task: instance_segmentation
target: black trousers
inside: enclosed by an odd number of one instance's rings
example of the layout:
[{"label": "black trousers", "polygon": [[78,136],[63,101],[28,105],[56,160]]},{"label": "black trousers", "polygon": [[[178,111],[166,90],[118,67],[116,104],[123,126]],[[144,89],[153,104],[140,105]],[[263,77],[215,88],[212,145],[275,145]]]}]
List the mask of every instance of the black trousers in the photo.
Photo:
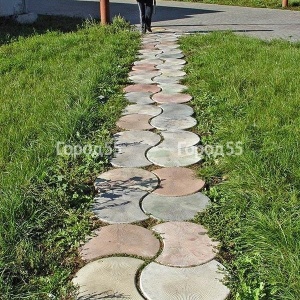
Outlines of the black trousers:
[{"label": "black trousers", "polygon": [[140,20],[142,27],[145,26],[148,28],[152,27],[151,26],[151,22],[153,11],[153,0],[137,0],[140,12]]}]

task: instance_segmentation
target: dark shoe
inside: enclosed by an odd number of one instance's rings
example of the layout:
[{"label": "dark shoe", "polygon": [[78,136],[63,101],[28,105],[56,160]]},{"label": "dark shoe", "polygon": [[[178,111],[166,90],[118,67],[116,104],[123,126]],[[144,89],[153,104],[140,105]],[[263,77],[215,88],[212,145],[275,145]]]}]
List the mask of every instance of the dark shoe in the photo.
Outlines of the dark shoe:
[{"label": "dark shoe", "polygon": [[150,26],[146,26],[147,31],[152,32],[152,30]]}]

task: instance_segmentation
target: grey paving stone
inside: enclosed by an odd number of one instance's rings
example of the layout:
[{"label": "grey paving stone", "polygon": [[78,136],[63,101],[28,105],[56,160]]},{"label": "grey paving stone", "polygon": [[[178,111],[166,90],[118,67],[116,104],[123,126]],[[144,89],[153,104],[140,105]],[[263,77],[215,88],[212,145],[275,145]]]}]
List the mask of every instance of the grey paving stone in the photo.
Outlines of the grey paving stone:
[{"label": "grey paving stone", "polygon": [[160,84],[179,84],[183,77],[175,77],[161,76],[157,76],[152,79],[153,82]]},{"label": "grey paving stone", "polygon": [[198,265],[206,263],[213,259],[216,255],[217,250],[215,248],[220,243],[212,241],[210,237],[207,235],[207,231],[203,226],[189,222],[181,222],[176,221],[172,222],[168,222],[157,225],[151,228],[162,237],[164,246],[162,251],[156,259],[157,262],[165,265],[177,267],[186,267]]},{"label": "grey paving stone", "polygon": [[165,70],[181,70],[186,66],[183,64],[175,64],[164,63],[156,65],[156,68],[162,71]]},{"label": "grey paving stone", "polygon": [[197,192],[203,188],[205,184],[205,182],[199,178],[197,178],[195,171],[187,168],[176,167],[174,168],[163,168],[152,171],[159,179],[159,187],[152,192],[152,193],[164,196],[183,196],[193,194]]},{"label": "grey paving stone", "polygon": [[153,96],[151,96],[154,101],[160,103],[184,103],[188,102],[192,100],[192,96],[191,96],[188,94],[179,93],[169,94],[165,94],[161,92],[160,92],[156,94],[153,94]]},{"label": "grey paving stone", "polygon": [[147,68],[145,68],[147,69],[132,71],[128,73],[129,77],[139,75],[140,77],[140,75],[144,76],[143,75],[147,76],[147,78],[153,78],[162,74],[163,73],[158,70],[153,71],[152,68],[150,72]]},{"label": "grey paving stone", "polygon": [[134,65],[147,64],[151,64],[158,65],[164,62],[163,61],[163,60],[155,58],[156,59],[144,59],[137,61],[134,62]]},{"label": "grey paving stone", "polygon": [[159,240],[154,236],[152,231],[136,225],[126,224],[115,224],[102,227],[93,232],[93,237],[84,244],[80,249],[80,254],[82,259],[88,261],[94,260],[106,256],[116,254],[123,254],[134,255],[142,257],[154,257],[159,250],[160,246]]},{"label": "grey paving stone", "polygon": [[110,161],[110,163],[115,167],[144,167],[152,165],[152,164],[146,157],[146,151],[152,147],[148,145],[133,145],[135,146],[117,147],[116,149],[116,153],[115,151],[114,156]]},{"label": "grey paving stone", "polygon": [[142,292],[146,299],[157,300],[167,299],[168,300],[188,299],[203,300],[224,300],[228,297],[230,292],[228,288],[221,282],[224,278],[224,274],[220,273],[220,268],[224,270],[224,267],[216,261],[214,260],[203,265],[189,268],[177,268],[160,265],[156,263],[151,263],[142,271],[140,279],[140,287]]},{"label": "grey paving stone", "polygon": [[186,72],[179,70],[165,69],[161,69],[161,75],[169,77],[182,77],[186,75]]},{"label": "grey paving stone", "polygon": [[127,100],[132,103],[141,104],[151,104],[156,103],[151,99],[151,95],[153,95],[153,93],[145,92],[129,92],[131,93],[127,93],[124,95]]},{"label": "grey paving stone", "polygon": [[200,142],[200,139],[198,135],[194,133],[187,131],[164,131],[161,133],[163,137],[163,141],[158,145],[164,148],[169,148],[173,149],[180,148],[184,148],[196,145]]},{"label": "grey paving stone", "polygon": [[183,53],[182,50],[174,48],[168,48],[168,46],[165,46],[162,50],[164,54],[181,54]]},{"label": "grey paving stone", "polygon": [[162,50],[153,48],[154,49],[142,49],[138,51],[139,53],[143,55],[144,54],[151,54],[149,53],[154,54],[156,55],[157,54],[161,54],[163,52]]},{"label": "grey paving stone", "polygon": [[152,173],[148,171],[136,168],[127,168],[125,169],[114,169],[98,175],[95,181],[95,189],[100,192],[110,192],[112,191],[121,192],[128,189],[136,191],[143,191],[150,192],[155,189],[158,185],[158,178]]},{"label": "grey paving stone", "polygon": [[181,93],[187,90],[187,86],[180,84],[167,84],[161,83],[158,85],[161,89],[162,93],[168,94]]},{"label": "grey paving stone", "polygon": [[137,131],[131,130],[133,131],[129,131],[119,132],[113,135],[114,143],[115,147],[124,147],[140,145],[145,145],[154,146],[158,144],[161,140],[161,138],[158,134],[148,131]]},{"label": "grey paving stone", "polygon": [[144,114],[129,114],[131,115],[126,115],[122,117],[117,121],[116,125],[119,127],[123,129],[130,130],[150,130],[154,128],[149,124],[150,120],[153,116]]},{"label": "grey paving stone", "polygon": [[156,45],[156,48],[163,50],[173,49],[177,49],[181,46],[176,43],[166,43],[160,42],[160,43]]},{"label": "grey paving stone", "polygon": [[194,194],[185,196],[181,196],[173,197],[163,196],[151,193],[144,198],[142,202],[142,208],[146,214],[151,214],[151,216],[157,219],[164,221],[185,221],[193,219],[196,214],[200,212],[204,211],[210,202],[209,198],[201,193],[199,192]]},{"label": "grey paving stone", "polygon": [[137,84],[152,84],[154,83],[151,78],[151,77],[143,75],[138,75],[134,76],[130,76],[129,79],[132,83]]},{"label": "grey paving stone", "polygon": [[157,69],[155,68],[155,64],[140,64],[138,65],[133,65],[132,68],[133,71],[141,71],[139,70],[146,71],[156,71]]},{"label": "grey paving stone", "polygon": [[[167,58],[165,59],[164,60],[164,65],[182,65],[186,64],[186,61],[183,59]],[[158,63],[157,65],[159,65]]]},{"label": "grey paving stone", "polygon": [[164,167],[183,167],[192,165],[200,161],[203,157],[198,152],[198,148],[195,146],[184,148],[175,149],[169,148],[164,148],[159,146],[155,146],[148,151],[146,155],[149,161],[156,165]]},{"label": "grey paving stone", "polygon": [[141,209],[139,204],[141,200],[148,192],[129,189],[119,190],[115,190],[115,189],[108,192],[104,192],[100,193],[95,196],[94,201],[92,205],[92,210],[95,215],[102,221],[112,224],[117,223],[129,223],[146,220],[149,217],[143,213]]},{"label": "grey paving stone", "polygon": [[167,104],[161,104],[159,107],[163,109],[162,117],[174,118],[181,117],[185,117],[192,116],[194,112],[192,108],[189,106],[185,104],[169,103],[165,103]]},{"label": "grey paving stone", "polygon": [[160,115],[162,113],[162,109],[160,107],[152,105],[145,105],[139,104],[135,104],[133,105],[129,105],[125,108],[123,109],[122,114],[122,115],[139,114],[144,114],[154,116]]},{"label": "grey paving stone", "polygon": [[197,124],[197,122],[194,118],[190,117],[178,118],[170,118],[164,117],[161,115],[158,116],[153,118],[150,122],[151,125],[156,128],[160,130],[172,130],[170,131],[187,129],[191,128]]},{"label": "grey paving stone", "polygon": [[79,287],[77,298],[77,300],[109,299],[129,300],[142,300],[143,298],[138,291],[135,284],[135,278],[137,271],[144,262],[139,259],[127,257],[110,257],[90,262],[77,272],[73,280],[73,284]]},{"label": "grey paving stone", "polygon": [[160,59],[168,59],[172,58],[176,59],[180,59],[184,57],[184,54],[180,53],[163,53],[161,54],[157,54],[156,57]]}]

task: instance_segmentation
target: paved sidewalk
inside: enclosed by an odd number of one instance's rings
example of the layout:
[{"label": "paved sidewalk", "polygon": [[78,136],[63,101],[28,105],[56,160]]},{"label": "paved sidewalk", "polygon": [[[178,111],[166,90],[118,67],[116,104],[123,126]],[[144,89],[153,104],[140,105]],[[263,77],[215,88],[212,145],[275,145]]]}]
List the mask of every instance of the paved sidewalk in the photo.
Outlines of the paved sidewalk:
[{"label": "paved sidewalk", "polygon": [[[231,30],[239,34],[244,34],[268,40],[275,38],[280,38],[292,41],[300,41],[300,12],[276,9],[261,9],[216,5],[157,0],[157,6],[156,13],[153,18],[153,26],[162,26],[169,29],[174,30],[174,29],[187,32],[208,32],[218,30]],[[47,14],[73,16],[99,18],[99,1],[93,0],[27,0],[27,6],[29,10],[42,14]],[[121,15],[133,24],[139,24],[138,13],[138,8],[135,0],[110,0],[111,16]]]}]

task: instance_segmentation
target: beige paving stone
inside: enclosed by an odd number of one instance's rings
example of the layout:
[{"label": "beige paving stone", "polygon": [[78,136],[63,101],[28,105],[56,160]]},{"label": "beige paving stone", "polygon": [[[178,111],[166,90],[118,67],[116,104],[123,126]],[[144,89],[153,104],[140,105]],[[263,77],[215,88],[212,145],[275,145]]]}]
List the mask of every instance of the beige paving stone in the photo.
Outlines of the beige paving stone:
[{"label": "beige paving stone", "polygon": [[159,250],[160,246],[159,240],[154,236],[152,231],[136,225],[126,224],[115,224],[113,225],[105,226],[93,232],[93,236],[86,244],[81,247],[80,252],[82,259],[89,261],[102,257],[115,254],[126,254],[149,258],[155,256]]},{"label": "beige paving stone", "polygon": [[152,98],[155,102],[162,103],[184,103],[188,102],[192,100],[192,96],[191,96],[188,94],[177,93],[171,94],[165,94],[161,92],[160,93],[154,94],[152,97]]},{"label": "beige paving stone", "polygon": [[157,134],[149,131],[137,131],[131,130],[133,131],[125,131],[114,134],[113,138],[115,147],[125,147],[139,145],[145,145],[154,146],[158,144],[161,140],[161,136]]},{"label": "beige paving stone", "polygon": [[205,183],[202,179],[196,177],[195,171],[187,168],[177,167],[170,168],[163,168],[152,171],[159,179],[159,187],[152,192],[159,195],[170,196],[180,196],[189,195],[199,191],[204,187]]},{"label": "beige paving stone", "polygon": [[140,64],[138,65],[133,65],[132,68],[133,71],[141,71],[139,70],[147,71],[145,70],[150,71],[155,71],[157,70],[155,66],[155,64]]},{"label": "beige paving stone", "polygon": [[177,267],[186,267],[198,265],[206,263],[211,260],[217,255],[215,247],[219,244],[211,240],[207,234],[207,230],[203,226],[189,222],[180,222],[177,221],[173,222],[169,222],[157,225],[152,228],[155,232],[159,233],[163,240],[164,245],[162,253],[156,258],[157,262],[165,265]]},{"label": "beige paving stone", "polygon": [[138,291],[135,284],[135,278],[137,271],[144,262],[139,259],[127,257],[110,257],[90,262],[77,272],[73,280],[73,284],[79,287],[77,298],[77,300],[109,299],[120,300],[142,300],[143,298]]},{"label": "beige paving stone", "polygon": [[123,129],[130,130],[149,130],[153,129],[153,126],[149,123],[151,119],[154,116],[143,114],[132,114],[121,117],[117,122],[117,126]]},{"label": "beige paving stone", "polygon": [[156,263],[151,263],[142,271],[140,279],[140,287],[143,294],[148,300],[199,300],[224,300],[229,296],[230,292],[228,288],[221,282],[224,278],[224,272],[221,273],[220,269],[224,270],[224,267],[216,261],[214,260],[203,265],[189,268],[177,268],[160,265]]},{"label": "beige paving stone", "polygon": [[189,116],[185,117],[164,117],[162,113],[161,115],[154,117],[151,119],[150,124],[154,127],[160,130],[170,130],[168,131],[181,130],[188,129],[194,127],[197,123],[196,119],[193,119],[195,118]]}]

